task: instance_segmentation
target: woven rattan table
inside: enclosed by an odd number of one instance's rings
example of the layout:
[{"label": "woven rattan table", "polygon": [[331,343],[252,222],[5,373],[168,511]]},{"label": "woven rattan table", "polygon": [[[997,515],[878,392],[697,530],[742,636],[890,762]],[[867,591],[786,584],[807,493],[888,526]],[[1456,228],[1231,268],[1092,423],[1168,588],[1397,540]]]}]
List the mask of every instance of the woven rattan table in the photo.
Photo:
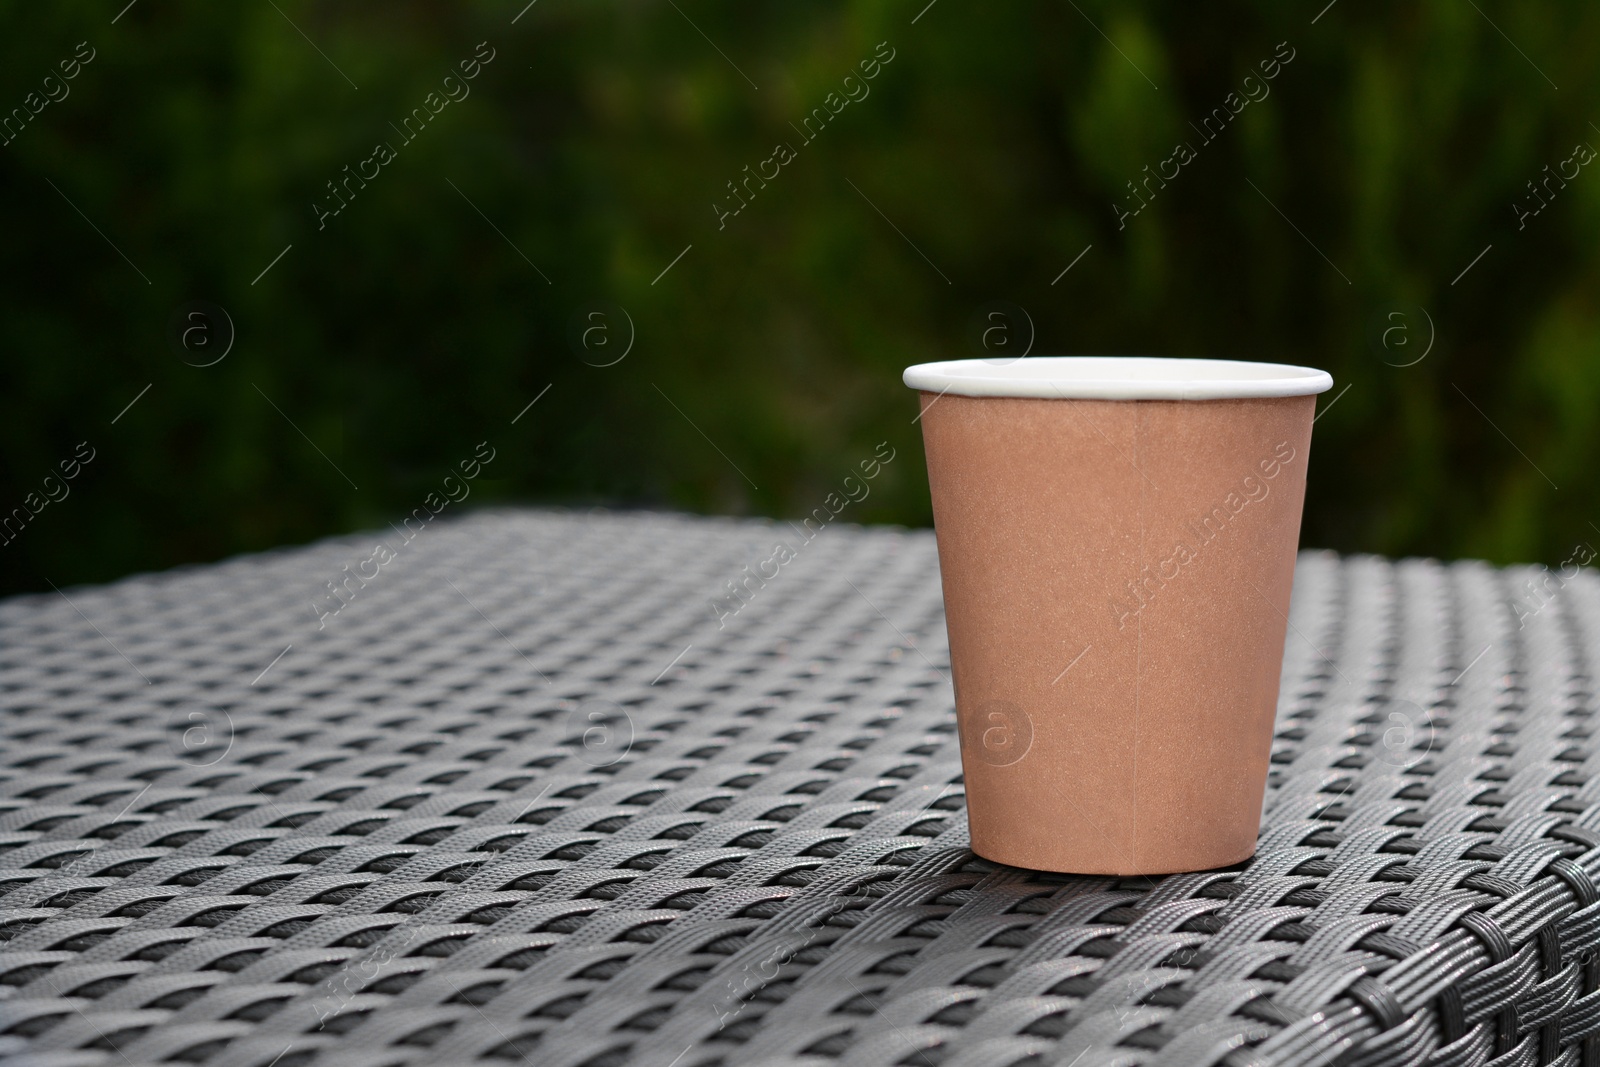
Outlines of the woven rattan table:
[{"label": "woven rattan table", "polygon": [[968,851],[935,546],[930,533],[829,526],[769,578],[750,581],[788,525],[643,514],[487,512],[433,525],[406,544],[397,530],[0,604],[0,1056],[37,1065],[527,1064],[531,1067],[818,1065],[1414,1064],[1594,1063],[1600,935],[1600,776],[1595,775],[1591,659],[1600,654],[1600,585],[1593,576],[1306,554],[1299,561],[1270,789],[1258,855],[1240,869],[1149,879],[1078,878],[997,867]]}]

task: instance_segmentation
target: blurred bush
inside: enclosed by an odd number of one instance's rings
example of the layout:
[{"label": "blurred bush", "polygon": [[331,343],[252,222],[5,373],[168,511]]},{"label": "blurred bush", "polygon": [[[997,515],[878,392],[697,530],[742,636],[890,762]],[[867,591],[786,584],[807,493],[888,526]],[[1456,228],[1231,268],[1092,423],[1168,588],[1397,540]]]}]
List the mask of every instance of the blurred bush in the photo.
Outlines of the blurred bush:
[{"label": "blurred bush", "polygon": [[[42,589],[383,524],[416,507],[483,440],[497,451],[467,502],[642,506],[790,516],[810,511],[881,440],[901,453],[848,518],[922,525],[930,521],[913,397],[898,381],[907,363],[979,354],[984,308],[1005,300],[1031,317],[1034,351],[1223,355],[1321,365],[1347,390],[1323,396],[1303,540],[1347,550],[1558,561],[1599,534],[1590,505],[1600,487],[1600,308],[1596,302],[1600,167],[1548,182],[1581,141],[1597,146],[1600,9],[1574,2],[1530,6],[1433,0],[1393,7],[1087,0],[1009,5],[883,0],[807,4],[540,0],[357,3],[65,0],[0,9],[0,111],[21,108],[1,155],[0,508],[21,507],[81,441],[96,458],[0,552],[0,590]],[[172,342],[174,313],[200,299],[227,309],[237,342],[215,366]],[[495,58],[408,144],[395,128],[483,43]],[[397,154],[319,230],[316,204],[383,141]],[[808,142],[800,124],[883,46],[894,57]],[[1181,140],[1197,152],[1135,218],[1130,183],[1157,169]],[[735,217],[731,189],[781,144],[795,153]],[[95,56],[34,115],[34,106],[83,41]],[[1248,91],[1256,98],[1209,144],[1197,126]],[[1283,45],[1294,55],[1260,95],[1261,68]]]}]

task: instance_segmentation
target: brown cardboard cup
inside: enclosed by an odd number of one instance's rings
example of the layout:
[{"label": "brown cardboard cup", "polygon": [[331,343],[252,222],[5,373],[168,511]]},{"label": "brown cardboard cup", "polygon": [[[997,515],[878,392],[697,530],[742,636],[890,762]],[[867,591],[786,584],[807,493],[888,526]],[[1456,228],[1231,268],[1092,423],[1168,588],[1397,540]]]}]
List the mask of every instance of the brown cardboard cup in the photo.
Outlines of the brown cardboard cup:
[{"label": "brown cardboard cup", "polygon": [[1300,523],[1316,394],[1333,384],[1326,372],[1282,365],[1189,359],[1060,357],[923,364],[905,371],[906,384],[921,391],[922,422],[945,601],[972,847],[981,856],[1012,865],[1067,872],[1130,875],[1205,869],[1237,862],[1253,855],[1262,809]]}]

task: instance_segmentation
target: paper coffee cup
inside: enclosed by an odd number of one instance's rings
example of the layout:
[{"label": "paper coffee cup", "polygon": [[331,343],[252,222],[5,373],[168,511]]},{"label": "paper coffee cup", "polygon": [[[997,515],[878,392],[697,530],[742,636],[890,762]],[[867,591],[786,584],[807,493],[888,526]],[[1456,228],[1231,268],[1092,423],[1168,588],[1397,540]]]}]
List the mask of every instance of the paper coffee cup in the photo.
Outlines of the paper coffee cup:
[{"label": "paper coffee cup", "polygon": [[1201,359],[1058,357],[999,362],[966,360],[912,366],[903,381],[921,392],[923,430],[946,609],[972,847],[981,856],[1007,864],[1066,872],[1130,875],[1196,870],[1236,863],[1254,853],[1262,810],[1300,524],[1316,394],[1332,387],[1328,373],[1296,366]]}]

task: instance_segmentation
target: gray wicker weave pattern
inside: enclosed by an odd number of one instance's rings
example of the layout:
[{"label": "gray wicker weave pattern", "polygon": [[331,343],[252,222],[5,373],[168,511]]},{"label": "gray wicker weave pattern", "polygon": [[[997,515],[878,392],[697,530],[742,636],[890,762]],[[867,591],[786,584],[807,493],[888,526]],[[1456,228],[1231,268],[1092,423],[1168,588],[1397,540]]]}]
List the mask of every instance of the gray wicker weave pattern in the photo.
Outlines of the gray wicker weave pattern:
[{"label": "gray wicker weave pattern", "polygon": [[1532,572],[1306,554],[1299,563],[1268,803],[1258,855],[1241,869],[1150,879],[1075,878],[1005,868],[974,858],[967,847],[935,546],[929,533],[830,527],[718,619],[710,603],[796,532],[785,525],[663,516],[485,512],[426,530],[320,622],[312,604],[372,554],[373,538],[353,538],[0,605],[0,1058],[46,1067],[191,1063],[231,1067],[504,1063],[547,1067],[924,1064],[933,1067],[1306,1064],[1593,1064],[1600,1021],[1600,777],[1591,773],[1592,651],[1600,648],[1600,582],[1583,573],[1548,602],[1513,599]]}]

